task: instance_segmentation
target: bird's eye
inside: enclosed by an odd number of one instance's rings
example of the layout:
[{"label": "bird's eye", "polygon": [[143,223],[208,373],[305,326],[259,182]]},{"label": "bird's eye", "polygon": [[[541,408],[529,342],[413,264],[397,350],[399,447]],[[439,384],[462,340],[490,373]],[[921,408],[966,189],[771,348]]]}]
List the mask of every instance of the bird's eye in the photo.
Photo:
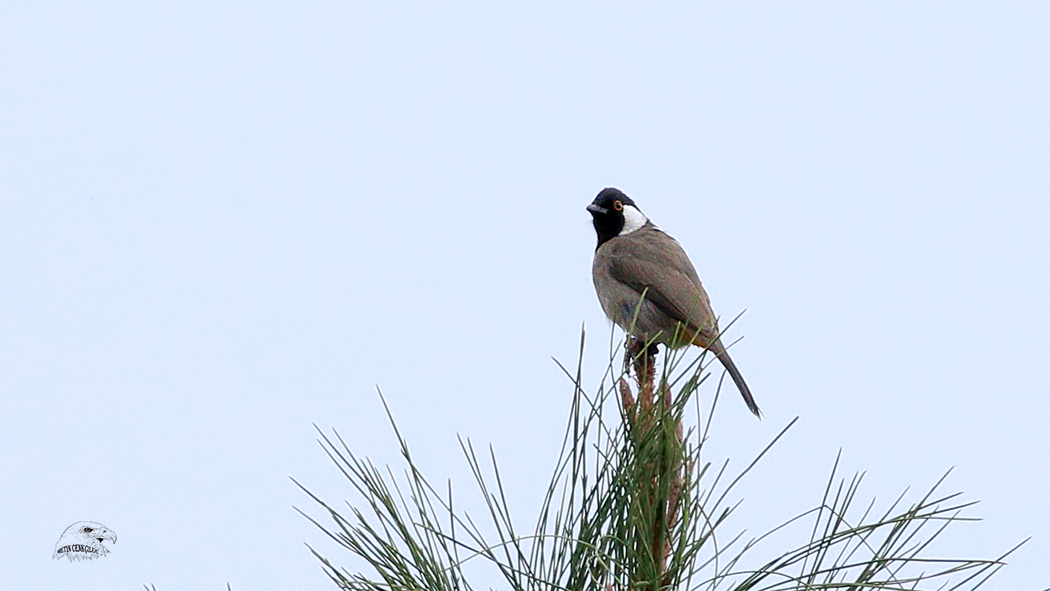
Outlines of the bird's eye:
[{"label": "bird's eye", "polygon": [[613,209],[617,211],[622,211],[623,209],[623,205],[621,201],[617,200],[613,202]]},{"label": "bird's eye", "polygon": [[93,528],[86,526],[84,526],[80,528],[80,532],[83,533],[91,533],[93,530]]}]

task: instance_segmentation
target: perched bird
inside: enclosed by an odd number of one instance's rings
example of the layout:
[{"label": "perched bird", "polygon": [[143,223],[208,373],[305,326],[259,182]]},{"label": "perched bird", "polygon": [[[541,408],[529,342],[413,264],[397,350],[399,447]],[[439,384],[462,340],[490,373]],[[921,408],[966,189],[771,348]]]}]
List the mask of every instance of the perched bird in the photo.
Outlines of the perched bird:
[{"label": "perched bird", "polygon": [[593,282],[604,312],[612,321],[637,338],[647,343],[661,343],[675,349],[693,344],[711,351],[726,368],[751,411],[761,419],[761,414],[743,378],[720,340],[719,328],[707,294],[689,258],[676,240],[656,227],[638,208],[632,199],[618,189],[606,187],[587,208],[592,216],[598,240],[592,266]]}]

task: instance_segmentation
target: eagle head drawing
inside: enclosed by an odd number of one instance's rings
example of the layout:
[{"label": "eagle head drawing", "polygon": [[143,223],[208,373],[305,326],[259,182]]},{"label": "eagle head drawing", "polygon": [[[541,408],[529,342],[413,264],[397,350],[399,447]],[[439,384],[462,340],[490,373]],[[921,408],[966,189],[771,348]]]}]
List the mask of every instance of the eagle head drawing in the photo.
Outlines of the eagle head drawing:
[{"label": "eagle head drawing", "polygon": [[58,559],[64,556],[70,561],[91,560],[107,555],[109,551],[103,544],[103,540],[110,540],[115,544],[117,539],[116,534],[101,524],[95,522],[83,521],[69,526],[63,533],[56,545],[53,559]]}]

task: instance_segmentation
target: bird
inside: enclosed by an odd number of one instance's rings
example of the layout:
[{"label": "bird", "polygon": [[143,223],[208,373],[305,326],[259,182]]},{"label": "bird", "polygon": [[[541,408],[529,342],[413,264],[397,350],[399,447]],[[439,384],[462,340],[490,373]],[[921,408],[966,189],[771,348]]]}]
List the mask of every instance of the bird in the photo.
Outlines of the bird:
[{"label": "bird", "polygon": [[592,264],[592,277],[596,292],[604,312],[611,321],[642,342],[662,344],[675,349],[695,344],[713,353],[727,370],[750,411],[758,417],[762,415],[743,377],[721,341],[718,323],[707,294],[690,259],[678,241],[655,226],[641,211],[633,200],[617,188],[604,188],[586,209],[591,214],[598,241]]},{"label": "bird", "polygon": [[110,551],[101,543],[108,538],[115,544],[117,539],[116,534],[101,524],[94,522],[83,521],[75,523],[65,530],[56,544],[52,559],[58,559],[64,556],[68,558],[70,562],[82,560],[91,560],[108,555]]}]

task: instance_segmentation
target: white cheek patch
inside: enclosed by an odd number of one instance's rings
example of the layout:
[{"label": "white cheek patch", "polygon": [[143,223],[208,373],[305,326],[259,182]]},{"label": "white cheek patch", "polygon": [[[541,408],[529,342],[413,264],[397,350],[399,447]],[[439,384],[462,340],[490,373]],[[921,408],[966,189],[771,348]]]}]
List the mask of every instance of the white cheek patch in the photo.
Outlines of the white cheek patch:
[{"label": "white cheek patch", "polygon": [[628,234],[643,227],[649,219],[643,214],[634,205],[624,205],[623,209],[624,223],[623,229],[621,230],[620,235]]}]

